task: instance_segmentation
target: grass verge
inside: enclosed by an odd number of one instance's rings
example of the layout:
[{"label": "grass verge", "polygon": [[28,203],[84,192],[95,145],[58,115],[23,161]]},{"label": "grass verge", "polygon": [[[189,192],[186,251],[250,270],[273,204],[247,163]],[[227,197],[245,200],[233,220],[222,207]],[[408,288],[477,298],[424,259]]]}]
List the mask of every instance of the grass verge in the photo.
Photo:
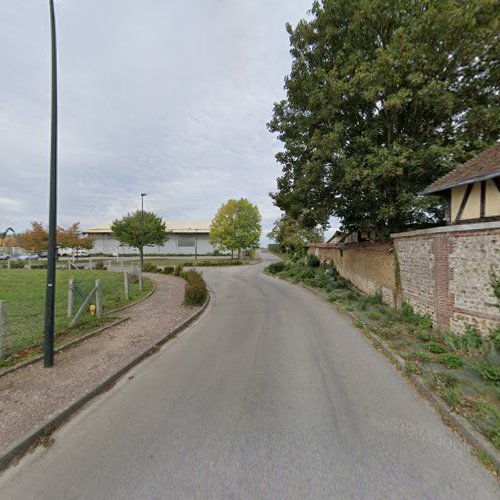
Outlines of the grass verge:
[{"label": "grass verge", "polygon": [[[5,315],[3,351],[0,361],[0,366],[10,366],[39,352],[43,341],[46,273],[42,270],[12,269],[10,270],[0,270],[0,300],[4,301]],[[72,329],[68,326],[70,322],[67,318],[68,283],[70,278],[74,278],[77,289],[74,312],[82,304],[85,298],[95,285],[96,278],[101,280],[103,311],[105,313],[138,300],[153,290],[153,282],[144,278],[144,290],[141,292],[137,283],[129,283],[129,299],[124,296],[123,274],[103,271],[57,271],[55,310],[55,324],[56,344],[63,337],[78,337],[91,330],[110,322],[114,319],[106,315],[100,320],[86,312]]]}]

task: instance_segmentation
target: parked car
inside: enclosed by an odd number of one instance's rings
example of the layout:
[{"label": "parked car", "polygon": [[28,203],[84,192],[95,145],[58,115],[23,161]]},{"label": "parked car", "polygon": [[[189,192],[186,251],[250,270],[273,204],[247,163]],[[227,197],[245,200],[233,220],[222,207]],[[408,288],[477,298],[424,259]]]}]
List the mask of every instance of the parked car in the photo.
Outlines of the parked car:
[{"label": "parked car", "polygon": [[8,254],[1,252],[0,253],[0,260],[6,260],[10,259],[10,256]]},{"label": "parked car", "polygon": [[73,252],[73,256],[76,257],[89,257],[90,255],[90,254],[87,250],[81,249],[75,249]]},{"label": "parked car", "polygon": [[48,258],[48,251],[42,251],[44,252],[39,252],[38,254],[40,258]]},{"label": "parked car", "polygon": [[39,258],[39,255],[36,253],[27,253],[29,254],[25,254],[18,257],[18,260],[23,261],[35,260]]}]

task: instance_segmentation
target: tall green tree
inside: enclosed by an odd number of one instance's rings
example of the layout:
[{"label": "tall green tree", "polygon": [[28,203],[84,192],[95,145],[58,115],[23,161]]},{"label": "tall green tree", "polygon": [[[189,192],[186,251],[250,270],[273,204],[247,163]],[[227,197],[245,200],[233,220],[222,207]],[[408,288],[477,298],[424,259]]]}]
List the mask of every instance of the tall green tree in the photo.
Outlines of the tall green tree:
[{"label": "tall green tree", "polygon": [[326,224],[332,213],[342,220],[345,229],[366,231],[380,238],[405,227],[440,220],[442,212],[436,199],[418,197],[417,193],[438,177],[495,142],[500,134],[500,1],[491,0],[324,0],[314,2],[309,20],[301,20],[295,28],[287,24],[293,60],[291,74],[285,79],[286,99],[275,104],[273,117],[268,126],[284,144],[284,150],[275,156],[284,170],[273,196],[276,205],[307,227]]},{"label": "tall green tree", "polygon": [[296,219],[284,213],[280,218],[275,221],[273,228],[268,234],[268,237],[280,245],[282,251],[286,253],[293,253],[303,251],[306,243],[319,242],[323,242],[324,238],[323,230],[317,227],[310,229],[302,227]]},{"label": "tall green tree", "polygon": [[261,217],[257,206],[253,204],[246,199],[243,198],[239,200],[231,199],[220,207],[213,220],[210,229],[210,240],[211,244],[225,250],[230,250],[233,257],[233,251],[237,251],[240,258],[241,250],[258,248],[260,244],[260,238],[262,230],[261,225]]},{"label": "tall green tree", "polygon": [[[131,213],[119,220],[113,221],[111,228],[114,236],[122,245],[126,245],[138,249],[142,259],[143,253],[143,246],[162,246],[169,238],[165,222],[158,216],[151,212],[138,210],[137,212]],[[144,219],[144,238],[142,238],[142,222]]]}]

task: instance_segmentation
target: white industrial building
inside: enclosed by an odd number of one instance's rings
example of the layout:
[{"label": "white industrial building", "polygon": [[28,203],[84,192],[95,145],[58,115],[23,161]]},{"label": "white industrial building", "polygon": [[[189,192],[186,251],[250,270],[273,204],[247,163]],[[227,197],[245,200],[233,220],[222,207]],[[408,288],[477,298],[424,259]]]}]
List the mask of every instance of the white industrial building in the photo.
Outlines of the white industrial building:
[{"label": "white industrial building", "polygon": [[[168,241],[162,246],[144,246],[144,254],[174,254],[199,255],[210,254],[214,252],[214,248],[209,241],[209,234],[211,221],[171,220],[164,220],[167,230],[170,232]],[[83,233],[94,238],[94,246],[90,253],[95,254],[103,253],[106,254],[138,254],[138,249],[131,247],[123,246],[113,237],[111,228],[112,222],[109,222],[86,229]]]}]

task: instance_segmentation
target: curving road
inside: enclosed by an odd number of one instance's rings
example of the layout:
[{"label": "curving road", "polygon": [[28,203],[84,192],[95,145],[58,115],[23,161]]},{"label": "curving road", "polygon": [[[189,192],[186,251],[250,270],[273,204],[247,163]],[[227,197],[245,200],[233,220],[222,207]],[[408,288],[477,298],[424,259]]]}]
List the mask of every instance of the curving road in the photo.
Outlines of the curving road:
[{"label": "curving road", "polygon": [[[372,345],[352,325],[331,306],[305,290],[262,274],[264,265],[213,269],[204,272],[215,295],[206,314],[192,327],[135,370],[111,391],[94,402],[55,435],[55,443],[50,448],[41,448],[4,474],[0,481],[0,499],[41,499],[258,498],[282,499],[327,498],[397,498],[498,499],[500,492],[496,480],[472,457],[460,441]],[[265,261],[274,258],[264,254]]]}]

